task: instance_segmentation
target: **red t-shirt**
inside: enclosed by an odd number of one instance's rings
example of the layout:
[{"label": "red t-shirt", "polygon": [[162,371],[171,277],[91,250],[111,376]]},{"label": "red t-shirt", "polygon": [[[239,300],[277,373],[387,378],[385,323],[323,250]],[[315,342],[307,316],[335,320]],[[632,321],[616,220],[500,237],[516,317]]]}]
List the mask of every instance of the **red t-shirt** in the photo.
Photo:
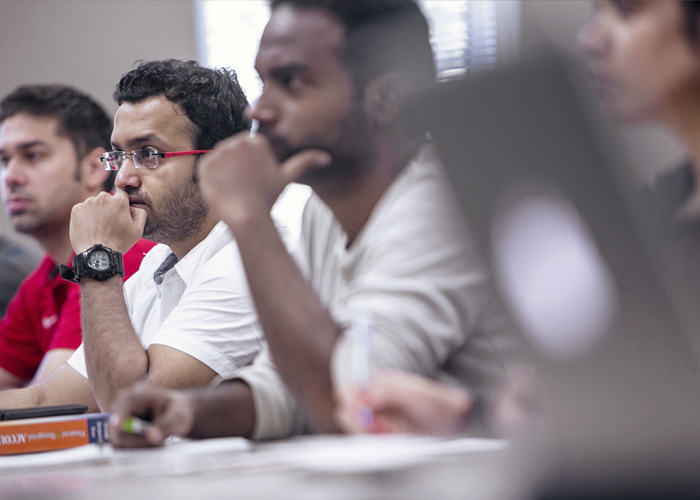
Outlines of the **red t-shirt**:
[{"label": "red t-shirt", "polygon": [[[79,285],[62,279],[58,271],[58,267],[47,254],[35,270],[25,279],[7,307],[6,314],[0,323],[0,367],[22,379],[32,379],[45,354],[50,350],[58,348],[75,349],[81,344],[80,293]],[[145,254],[156,244],[147,240],[141,239],[123,256],[125,280],[137,271]]]}]

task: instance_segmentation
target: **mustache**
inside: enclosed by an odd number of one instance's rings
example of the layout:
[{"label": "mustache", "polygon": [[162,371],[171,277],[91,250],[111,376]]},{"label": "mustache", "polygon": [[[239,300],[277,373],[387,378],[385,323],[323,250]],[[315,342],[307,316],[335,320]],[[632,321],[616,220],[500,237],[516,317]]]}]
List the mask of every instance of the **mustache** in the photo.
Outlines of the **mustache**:
[{"label": "mustache", "polygon": [[295,146],[291,145],[281,137],[274,134],[261,124],[257,133],[266,137],[271,144],[280,162],[281,163],[300,152],[307,150],[318,150],[323,151],[330,155],[331,159],[331,163],[334,163],[335,157],[334,153],[326,145],[310,141],[310,142]]},{"label": "mustache", "polygon": [[151,201],[149,196],[141,191],[137,188],[132,186],[125,186],[122,190],[128,195],[130,199],[133,199],[141,203],[149,205]]},{"label": "mustache", "polygon": [[7,188],[3,194],[2,198],[6,201],[13,197],[18,198],[27,199],[33,201],[34,197],[31,193],[27,193],[22,190],[14,188]]}]

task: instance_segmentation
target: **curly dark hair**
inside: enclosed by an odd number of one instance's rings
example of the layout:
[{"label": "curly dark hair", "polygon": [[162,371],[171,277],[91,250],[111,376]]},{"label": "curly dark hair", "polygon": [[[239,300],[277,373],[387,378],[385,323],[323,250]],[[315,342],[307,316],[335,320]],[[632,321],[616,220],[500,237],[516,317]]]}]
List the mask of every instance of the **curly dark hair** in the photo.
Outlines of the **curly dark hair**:
[{"label": "curly dark hair", "polygon": [[[70,139],[74,145],[78,160],[82,160],[87,153],[98,147],[110,149],[110,141],[113,124],[112,120],[103,107],[88,95],[72,87],[63,85],[25,85],[17,88],[0,102],[0,123],[17,114],[24,113],[40,117],[50,117],[56,119],[59,125],[57,133]],[[103,184],[103,190],[108,191],[113,189],[116,172],[111,172]]]},{"label": "curly dark hair", "polygon": [[316,9],[325,10],[338,19],[345,29],[346,44],[343,52],[340,56],[352,74],[358,91],[362,90],[368,82],[379,76],[392,72],[399,72],[409,92],[419,90],[431,85],[435,79],[435,65],[430,40],[430,32],[427,20],[414,0],[269,0],[272,11],[285,4],[297,9]]},{"label": "curly dark hair", "polygon": [[196,61],[169,59],[157,61],[141,62],[136,68],[124,74],[116,87],[113,97],[116,103],[120,105],[125,102],[138,102],[151,97],[163,95],[170,101],[179,105],[193,125],[194,145],[196,149],[212,149],[217,142],[238,132],[249,128],[249,124],[244,115],[248,103],[244,92],[239,85],[235,71],[223,68],[215,70],[200,66]]}]

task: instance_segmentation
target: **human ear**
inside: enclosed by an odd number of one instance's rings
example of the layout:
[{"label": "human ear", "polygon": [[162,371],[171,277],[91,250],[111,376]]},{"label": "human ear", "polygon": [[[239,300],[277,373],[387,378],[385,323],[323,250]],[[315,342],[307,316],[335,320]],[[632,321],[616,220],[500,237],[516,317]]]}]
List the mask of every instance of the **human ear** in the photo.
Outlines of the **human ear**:
[{"label": "human ear", "polygon": [[81,179],[87,191],[102,191],[102,187],[111,172],[105,170],[99,157],[106,152],[106,148],[98,147],[84,155],[80,163]]},{"label": "human ear", "polygon": [[377,125],[384,126],[388,125],[395,121],[399,112],[399,107],[401,87],[398,74],[394,73],[389,73],[370,81],[365,88],[365,112]]}]

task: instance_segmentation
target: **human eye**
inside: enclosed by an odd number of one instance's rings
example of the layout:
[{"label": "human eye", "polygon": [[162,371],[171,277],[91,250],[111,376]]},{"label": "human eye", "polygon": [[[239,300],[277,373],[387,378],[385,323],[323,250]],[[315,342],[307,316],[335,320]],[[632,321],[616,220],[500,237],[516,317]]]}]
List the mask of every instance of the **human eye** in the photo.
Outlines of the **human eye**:
[{"label": "human eye", "polygon": [[2,155],[4,156],[0,156],[0,168],[6,168],[9,163],[10,159],[11,158],[6,156]]},{"label": "human eye", "polygon": [[137,151],[133,151],[135,161],[141,166],[148,168],[155,168],[158,164],[158,159],[161,154],[156,148],[147,147]]},{"label": "human eye", "polygon": [[640,3],[638,0],[612,0],[612,4],[620,15],[624,18],[629,17],[635,13],[639,9]]},{"label": "human eye", "polygon": [[157,156],[158,156],[159,151],[154,148],[145,148],[140,151],[141,156],[145,159],[151,159]]},{"label": "human eye", "polygon": [[303,91],[307,87],[308,83],[307,78],[305,78],[305,68],[294,65],[291,67],[281,68],[275,71],[273,71],[271,75],[277,85],[279,85],[285,92],[296,93]]},{"label": "human eye", "polygon": [[292,92],[298,92],[304,89],[306,85],[306,83],[300,76],[296,75],[289,75],[286,79],[285,77],[283,84],[286,89]]},{"label": "human eye", "polygon": [[45,151],[34,149],[28,149],[22,153],[23,160],[27,163],[32,164],[30,163],[35,163],[41,160],[48,155]]}]

